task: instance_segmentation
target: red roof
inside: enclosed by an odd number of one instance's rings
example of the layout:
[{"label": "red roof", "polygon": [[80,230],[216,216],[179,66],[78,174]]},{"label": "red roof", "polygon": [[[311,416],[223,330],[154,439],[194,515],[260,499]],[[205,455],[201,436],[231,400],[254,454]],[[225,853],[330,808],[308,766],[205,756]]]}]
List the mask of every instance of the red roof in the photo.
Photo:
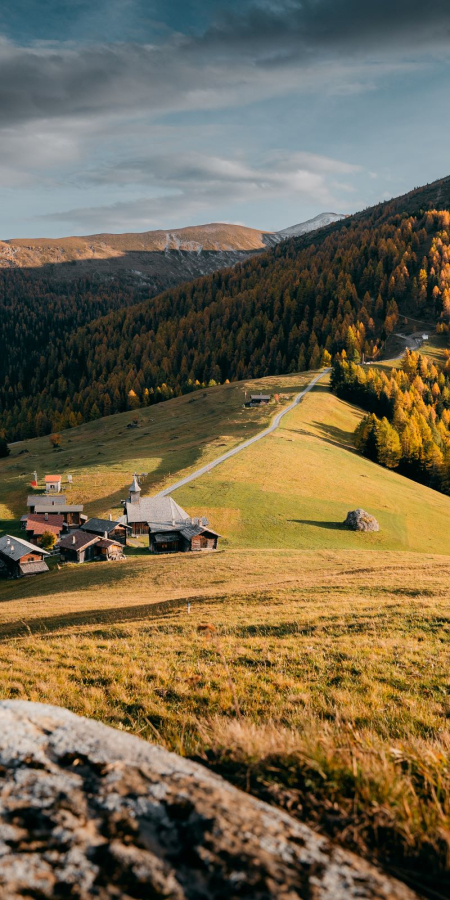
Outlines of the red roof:
[{"label": "red roof", "polygon": [[52,515],[51,518],[45,519],[45,514],[31,514],[27,516],[26,525],[26,531],[32,531],[34,535],[42,535],[47,531],[59,536],[64,524],[64,515]]},{"label": "red roof", "polygon": [[62,476],[60,475],[46,475],[44,479],[45,483],[49,483],[58,482],[62,480]]}]

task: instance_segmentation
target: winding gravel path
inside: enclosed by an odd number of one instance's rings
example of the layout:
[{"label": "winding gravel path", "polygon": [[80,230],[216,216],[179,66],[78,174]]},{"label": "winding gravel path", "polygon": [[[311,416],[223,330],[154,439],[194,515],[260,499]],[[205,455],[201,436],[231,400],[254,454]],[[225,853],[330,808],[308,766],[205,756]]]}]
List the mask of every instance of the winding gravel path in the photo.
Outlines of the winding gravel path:
[{"label": "winding gravel path", "polygon": [[209,472],[214,468],[247,448],[258,441],[266,437],[272,433],[278,428],[283,417],[298,405],[306,394],[310,392],[319,381],[332,370],[330,368],[326,368],[316,376],[312,380],[302,391],[298,393],[293,401],[289,406],[277,413],[268,427],[249,439],[223,454],[221,456],[186,476],[174,484],[159,492],[156,496],[165,496]]}]

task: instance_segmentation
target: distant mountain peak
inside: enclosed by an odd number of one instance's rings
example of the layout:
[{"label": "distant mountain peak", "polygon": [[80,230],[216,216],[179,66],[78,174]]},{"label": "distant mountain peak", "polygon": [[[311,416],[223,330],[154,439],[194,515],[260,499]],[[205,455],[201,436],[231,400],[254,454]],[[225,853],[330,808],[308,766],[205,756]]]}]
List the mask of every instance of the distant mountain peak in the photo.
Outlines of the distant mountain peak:
[{"label": "distant mountain peak", "polygon": [[341,220],[346,217],[345,214],[338,214],[331,212],[325,212],[318,215],[311,219],[293,226],[291,226],[276,233],[279,238],[283,239],[301,235],[328,225]]}]

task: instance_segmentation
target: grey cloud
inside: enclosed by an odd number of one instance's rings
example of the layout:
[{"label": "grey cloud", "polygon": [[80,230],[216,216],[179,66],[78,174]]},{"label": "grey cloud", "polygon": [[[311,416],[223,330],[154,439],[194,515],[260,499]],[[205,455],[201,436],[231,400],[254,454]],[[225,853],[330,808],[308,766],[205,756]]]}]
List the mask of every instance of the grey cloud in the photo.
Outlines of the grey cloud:
[{"label": "grey cloud", "polygon": [[[307,0],[287,2],[246,4],[242,13],[225,15],[199,37],[178,35],[159,45],[133,44],[109,44],[77,47],[66,45],[19,47],[4,40],[0,42],[0,120],[3,125],[37,119],[50,119],[70,116],[129,115],[143,111],[173,110],[215,107],[229,103],[244,103],[280,92],[302,88],[302,75],[307,89],[336,81],[344,83],[363,77],[369,65],[369,78],[384,71],[384,66],[397,65],[414,50],[447,50],[450,31],[450,5],[447,0],[436,0],[429,12],[419,0],[365,0]],[[370,51],[376,51],[376,61],[363,58]],[[332,73],[320,68],[327,63],[334,66]]]},{"label": "grey cloud", "polygon": [[272,199],[291,199],[295,195],[301,201],[312,200],[328,208],[338,203],[333,193],[336,175],[358,173],[360,168],[323,156],[305,153],[272,155],[256,167],[243,161],[196,154],[157,156],[144,160],[138,160],[122,169],[114,167],[100,177],[112,183],[139,181],[156,191],[160,190],[159,196],[122,201],[99,207],[78,208],[43,216],[46,221],[69,223],[73,226],[97,230],[110,229],[174,227],[187,220],[191,221],[215,205],[232,202],[243,204],[264,198],[266,203]]}]

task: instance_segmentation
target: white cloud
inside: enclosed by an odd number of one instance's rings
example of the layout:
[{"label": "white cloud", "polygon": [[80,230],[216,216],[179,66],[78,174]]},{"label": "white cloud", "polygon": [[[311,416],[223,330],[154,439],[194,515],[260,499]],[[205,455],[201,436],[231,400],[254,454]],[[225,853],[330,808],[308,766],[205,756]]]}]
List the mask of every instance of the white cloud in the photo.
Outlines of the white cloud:
[{"label": "white cloud", "polygon": [[269,157],[256,166],[244,161],[193,153],[150,157],[90,174],[93,180],[108,184],[141,182],[147,186],[147,196],[100,206],[76,208],[43,216],[49,221],[64,222],[76,227],[117,230],[129,228],[149,229],[159,227],[175,227],[185,220],[193,221],[213,208],[225,203],[246,204],[257,201],[286,200],[313,201],[323,208],[331,209],[340,205],[333,191],[335,174],[344,172],[349,175],[361,172],[361,167],[323,156],[306,153],[288,154],[283,152]]}]

